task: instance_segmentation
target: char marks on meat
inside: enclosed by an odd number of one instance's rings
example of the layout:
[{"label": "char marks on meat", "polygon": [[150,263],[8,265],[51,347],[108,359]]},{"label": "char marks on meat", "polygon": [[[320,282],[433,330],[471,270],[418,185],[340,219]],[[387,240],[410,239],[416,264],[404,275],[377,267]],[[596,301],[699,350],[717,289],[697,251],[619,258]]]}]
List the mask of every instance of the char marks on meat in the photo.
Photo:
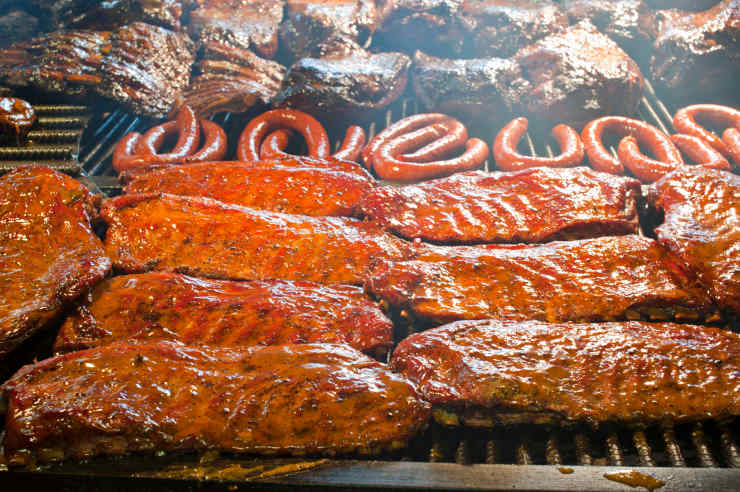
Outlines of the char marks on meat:
[{"label": "char marks on meat", "polygon": [[609,36],[635,60],[642,66],[648,67],[652,50],[647,47],[652,44],[655,36],[652,13],[644,0],[567,0],[564,5],[571,22],[576,23],[587,19],[603,33]]},{"label": "char marks on meat", "polygon": [[360,216],[360,200],[375,184],[370,176],[363,177],[359,173],[349,173],[322,168],[276,166],[264,167],[229,162],[219,163],[206,163],[167,167],[148,173],[133,176],[125,188],[125,193],[149,193],[160,192],[178,195],[213,198],[222,202],[278,212],[316,216]]},{"label": "char marks on meat", "polygon": [[201,117],[207,117],[220,112],[232,112],[241,113],[251,109],[267,107],[278,92],[285,74],[285,67],[276,62],[264,59],[250,51],[232,47],[227,44],[215,42],[209,42],[203,46],[203,56],[198,65],[199,73],[183,91],[172,112],[183,105],[188,105]]},{"label": "char marks on meat", "polygon": [[459,322],[412,335],[401,342],[394,352],[390,367],[409,378],[435,409],[435,417],[455,424],[460,416],[465,424],[561,421],[587,421],[593,424],[615,421],[630,423],[658,422],[669,423],[731,417],[740,414],[740,335],[715,328],[670,323],[616,322],[597,324],[550,324],[534,321],[514,323],[491,320]]},{"label": "char marks on meat", "polygon": [[656,21],[659,30],[659,34],[654,44],[654,53],[651,63],[651,77],[659,86],[680,94],[684,97],[699,97],[701,101],[708,102],[737,95],[737,81],[740,77],[740,51],[737,46],[740,39],[740,0],[725,0],[708,10],[696,13],[676,10],[663,11],[656,13]]},{"label": "char marks on meat", "polygon": [[113,100],[135,112],[158,117],[165,116],[188,82],[193,58],[192,43],[186,35],[143,23],[134,23],[112,31],[59,31],[13,45],[0,51],[0,81],[11,86],[30,87],[44,91],[75,97],[89,96],[95,93]]},{"label": "char marks on meat", "polygon": [[414,250],[409,244],[384,232],[378,225],[341,217],[313,217],[256,210],[198,197],[181,197],[172,195],[142,194],[117,197],[104,202],[101,214],[109,225],[105,243],[116,269],[132,273],[157,269],[213,278],[244,280],[278,279],[353,284],[362,283],[369,270],[382,259],[402,260],[412,257]]},{"label": "char marks on meat", "polygon": [[376,353],[391,347],[393,325],[376,304],[367,297],[360,286],[326,286],[305,282],[274,281],[270,282],[243,282],[208,280],[161,272],[137,275],[117,276],[98,285],[91,294],[62,325],[54,346],[55,352],[64,352],[124,341],[144,341],[175,340],[190,345],[232,346],[275,345],[301,343],[343,343],[367,353]]},{"label": "char marks on meat", "polygon": [[656,184],[656,206],[665,212],[665,222],[655,230],[659,242],[677,254],[697,273],[700,280],[720,307],[740,314],[740,177],[729,172],[695,167],[685,167],[666,176]]},{"label": "char marks on meat", "polygon": [[634,112],[642,96],[643,86],[643,77],[637,65],[616,43],[599,32],[590,22],[584,21],[563,31],[544,38],[532,45],[519,50],[513,58],[520,64],[524,76],[533,86],[522,102],[524,109],[536,119],[582,127],[587,122],[604,115],[629,115]]},{"label": "char marks on meat", "polygon": [[648,316],[652,319],[668,320],[671,316],[687,321],[697,321],[716,314],[716,308],[691,273],[684,270],[680,260],[651,239],[633,235],[533,245],[435,247],[421,254],[413,261],[383,261],[374,269],[366,284],[368,291],[397,307],[411,312],[418,318],[436,323],[467,319],[533,319],[552,322],[569,321],[605,321]]},{"label": "char marks on meat", "polygon": [[426,424],[430,409],[404,377],[390,372],[386,366],[344,345],[312,344],[241,348],[189,347],[169,342],[146,344],[117,344],[61,355],[25,367],[0,388],[9,401],[3,448],[9,463],[17,465],[68,459],[81,459],[100,454],[119,455],[128,452],[206,451],[213,450],[242,453],[293,454],[377,453],[385,449],[399,449]]},{"label": "char marks on meat", "polygon": [[287,0],[286,16],[280,27],[280,38],[283,48],[296,60],[306,57],[346,56],[359,49],[376,29],[380,20],[380,12],[376,8],[374,0]]},{"label": "char marks on meat", "polygon": [[465,34],[471,43],[470,52],[474,58],[497,57],[511,57],[518,50],[544,37],[562,30],[568,26],[568,17],[558,5],[548,0],[527,0],[523,1],[511,0],[484,0],[480,1],[465,2],[460,13],[469,32]]},{"label": "char marks on meat", "polygon": [[[110,30],[129,23],[140,21],[177,30],[180,28],[180,19],[183,9],[183,2],[179,0],[118,0],[114,1],[92,0],[30,0],[30,3],[40,11],[42,18],[50,30],[67,29],[103,29]],[[185,0],[186,5],[191,0]]]},{"label": "char marks on meat", "polygon": [[197,9],[190,14],[190,24],[189,28],[192,35],[201,44],[214,43],[223,44],[246,50],[253,50],[261,56],[267,58],[273,58],[278,48],[278,30],[283,18],[283,14],[285,3],[281,0],[202,0]]},{"label": "char marks on meat", "polygon": [[365,196],[362,203],[362,212],[389,230],[409,239],[419,238],[426,241],[449,243],[543,242],[559,239],[576,239],[608,234],[612,235],[636,233],[638,225],[636,200],[640,195],[640,183],[634,179],[619,177],[582,167],[567,169],[535,168],[511,173],[479,171],[455,174],[449,177],[402,187],[376,187]]},{"label": "char marks on meat", "polygon": [[96,210],[93,196],[78,182],[58,172],[39,167],[27,167],[18,169],[0,178],[0,293],[0,358],[57,319],[63,309],[108,272],[111,264],[104,252],[103,246],[91,229],[90,221]]},{"label": "char marks on meat", "polygon": [[106,83],[95,87],[100,95],[114,100],[135,112],[164,118],[189,82],[192,62],[194,58],[192,43],[185,34],[172,32],[166,29],[142,23],[134,23],[116,30],[111,34],[109,51],[103,60],[101,69]]},{"label": "char marks on meat", "polygon": [[283,82],[282,87],[274,102],[274,106],[294,108],[312,114],[317,117],[326,116],[327,123],[335,122],[339,125],[346,125],[346,121],[365,120],[377,115],[377,110],[382,110],[400,97],[406,87],[408,70],[411,64],[410,58],[402,53],[358,53],[348,56],[321,59],[315,58],[302,58],[290,68]]},{"label": "char marks on meat", "polygon": [[503,126],[519,108],[520,102],[531,87],[528,81],[524,80],[519,66],[514,60],[499,58],[471,59],[447,59],[432,57],[418,50],[414,56],[412,70],[412,85],[416,96],[428,111],[441,112],[460,119],[466,123],[486,128],[493,126]]},{"label": "char marks on meat", "polygon": [[459,14],[464,0],[393,0],[386,10],[385,20],[376,33],[374,43],[386,50],[400,50],[410,54],[419,49],[436,56],[451,57],[457,57],[463,54],[465,34]]},{"label": "char marks on meat", "polygon": [[110,32],[76,31],[58,31],[15,44],[0,51],[0,80],[5,84],[16,87],[30,87],[53,93],[62,93],[71,97],[87,96],[92,93],[92,89],[104,82],[101,70],[103,62],[103,47],[108,44]]}]

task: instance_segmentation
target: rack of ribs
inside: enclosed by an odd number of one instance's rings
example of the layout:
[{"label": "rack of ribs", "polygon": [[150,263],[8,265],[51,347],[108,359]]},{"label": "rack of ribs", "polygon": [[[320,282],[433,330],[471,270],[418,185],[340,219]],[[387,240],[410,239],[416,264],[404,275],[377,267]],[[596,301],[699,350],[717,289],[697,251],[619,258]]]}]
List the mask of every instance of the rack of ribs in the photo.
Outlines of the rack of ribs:
[{"label": "rack of ribs", "polygon": [[216,199],[222,202],[278,212],[316,216],[360,216],[359,204],[365,193],[374,187],[374,180],[368,175],[362,176],[363,169],[358,167],[358,172],[350,173],[323,168],[313,168],[305,166],[291,167],[287,164],[263,167],[235,162],[202,163],[189,165],[164,167],[147,173],[133,175],[124,189],[124,193],[148,193],[159,192],[187,196],[198,196]]},{"label": "rack of ribs", "polygon": [[96,282],[104,277],[111,267],[111,262],[106,256],[102,244],[92,231],[90,220],[96,213],[95,199],[82,184],[67,176],[52,170],[40,167],[24,167],[0,177],[0,293],[0,359],[26,340],[56,320],[67,306]]},{"label": "rack of ribs", "polygon": [[367,297],[360,286],[327,286],[306,282],[271,281],[267,282],[243,282],[208,280],[161,272],[152,272],[147,274],[118,276],[101,282],[63,323],[54,346],[55,352],[66,352],[123,341],[175,340],[190,345],[202,344],[224,346],[274,345],[298,343],[343,343],[363,352],[381,356],[392,345],[393,325],[376,304]]},{"label": "rack of ribs", "polygon": [[311,281],[322,283],[361,284],[372,267],[382,259],[399,260],[412,258],[415,247],[385,232],[376,224],[345,217],[313,217],[265,211],[227,204],[201,197],[185,197],[163,194],[137,194],[118,197],[105,201],[100,214],[109,226],[105,241],[106,249],[117,269],[129,273],[162,270],[220,279],[251,280],[277,279]]},{"label": "rack of ribs", "polygon": [[401,447],[426,424],[430,409],[404,377],[390,372],[386,366],[345,345],[313,344],[242,348],[190,347],[170,342],[144,344],[116,344],[60,355],[23,368],[0,388],[7,402],[4,449],[9,464],[16,465],[137,452],[197,451],[214,450],[242,453],[305,455],[347,453],[370,454]]},{"label": "rack of ribs", "polygon": [[709,297],[690,272],[685,270],[680,259],[660,246],[655,240],[635,235],[628,235],[534,245],[429,247],[427,251],[420,251],[414,261],[381,261],[371,273],[366,284],[368,291],[422,320],[441,323],[465,319],[491,318],[520,320],[531,319],[553,322],[570,321],[605,321],[623,319],[639,319],[642,315],[654,320],[675,319],[685,321],[718,320],[719,315]]},{"label": "rack of ribs", "polygon": [[640,424],[648,422],[676,423],[706,419],[722,419],[740,414],[740,335],[712,327],[668,323],[614,322],[595,324],[551,324],[535,321],[514,323],[490,320],[458,322],[409,336],[398,345],[391,359],[391,367],[412,380],[426,400],[432,403],[434,418],[446,424],[481,426],[515,423],[566,423],[584,421],[597,425],[609,421]]},{"label": "rack of ribs", "polygon": [[655,231],[659,242],[679,256],[693,270],[697,272],[699,280],[704,284],[719,307],[740,313],[740,177],[729,172],[692,166],[683,168],[668,175],[655,184],[656,192],[653,199],[657,208],[664,211],[665,220]]},{"label": "rack of ribs", "polygon": [[542,167],[515,172],[468,172],[404,187],[377,187],[367,193],[362,202],[362,212],[389,230],[406,238],[443,243],[545,242],[557,239],[576,239],[608,234],[614,235],[636,233],[638,227],[636,200],[640,195],[640,183],[634,179],[619,177],[582,167],[567,169],[555,169]]}]

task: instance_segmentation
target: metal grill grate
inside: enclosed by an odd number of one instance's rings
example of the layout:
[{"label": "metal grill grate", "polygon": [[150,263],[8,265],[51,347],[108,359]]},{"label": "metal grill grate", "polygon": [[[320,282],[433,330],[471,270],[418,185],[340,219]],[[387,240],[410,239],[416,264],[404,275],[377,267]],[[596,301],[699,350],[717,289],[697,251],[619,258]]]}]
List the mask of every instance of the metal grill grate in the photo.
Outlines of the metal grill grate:
[{"label": "metal grill grate", "polygon": [[[424,434],[413,440],[403,452],[380,458],[389,461],[469,464],[510,464],[515,465],[664,467],[697,468],[740,467],[739,425],[737,419],[726,422],[708,421],[685,425],[630,428],[613,425],[597,429],[582,425],[568,427],[523,425],[488,429],[446,428],[433,422]],[[110,162],[115,143],[129,131],[144,131],[156,123],[116,110],[98,115],[90,124],[83,140],[80,155],[81,168],[107,195],[120,194],[120,187]],[[673,132],[672,114],[647,80],[646,90],[639,106],[638,117],[669,134]],[[366,126],[369,139],[380,129],[403,117],[421,111],[416,100],[404,99],[396,104],[380,118]],[[228,113],[219,115],[214,120],[225,128],[233,147],[244,124],[242,117]],[[532,155],[554,155],[553,149],[544,136],[526,133],[524,143]],[[475,135],[490,143],[495,135],[493,131],[486,135]],[[485,170],[494,170],[490,160],[485,163]]]}]

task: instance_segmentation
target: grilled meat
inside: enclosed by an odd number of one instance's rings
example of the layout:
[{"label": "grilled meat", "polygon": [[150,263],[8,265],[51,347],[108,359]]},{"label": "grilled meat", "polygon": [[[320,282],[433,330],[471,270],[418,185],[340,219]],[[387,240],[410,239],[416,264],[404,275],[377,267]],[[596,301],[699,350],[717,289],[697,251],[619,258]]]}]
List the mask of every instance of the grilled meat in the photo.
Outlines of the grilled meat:
[{"label": "grilled meat", "polygon": [[527,91],[531,89],[529,82],[523,79],[521,69],[514,60],[499,58],[473,59],[447,59],[432,57],[418,50],[414,56],[412,70],[412,85],[415,94],[428,111],[443,112],[470,124],[488,129],[492,126],[503,126],[515,112]]},{"label": "grilled meat", "polygon": [[346,120],[352,121],[365,120],[376,115],[376,110],[382,110],[396,100],[403,92],[406,86],[408,70],[411,64],[409,57],[401,53],[365,53],[361,55],[356,53],[350,56],[327,59],[303,58],[290,68],[283,82],[282,87],[274,102],[274,106],[295,108],[312,114],[317,117],[326,116],[327,123],[335,122],[339,126],[346,125]]},{"label": "grilled meat", "polygon": [[307,454],[372,453],[401,447],[426,424],[430,406],[421,400],[406,379],[387,370],[385,366],[344,345],[313,344],[242,348],[189,347],[169,342],[145,344],[117,344],[61,355],[23,368],[1,388],[8,400],[4,446],[8,463],[16,465],[139,451],[161,451],[214,450],[247,453],[303,455]]},{"label": "grilled meat", "polygon": [[422,50],[435,56],[452,57],[462,56],[464,48],[465,30],[459,15],[461,8],[464,3],[462,0],[393,0],[385,10],[385,20],[376,33],[373,44],[387,50],[399,50],[409,53],[413,53],[417,50]]},{"label": "grilled meat", "polygon": [[567,0],[564,6],[570,19],[574,23],[587,19],[603,33],[607,35],[614,41],[642,66],[648,67],[651,51],[647,47],[652,44],[655,36],[652,13],[644,0]]},{"label": "grilled meat", "polygon": [[261,58],[250,51],[232,47],[224,43],[210,42],[203,46],[203,57],[198,64],[199,73],[186,88],[173,109],[173,113],[181,106],[188,105],[202,118],[221,112],[228,111],[241,113],[254,108],[267,107],[278,92],[285,74],[285,67],[276,62]]},{"label": "grilled meat", "polygon": [[660,32],[654,44],[654,53],[651,63],[651,78],[660,86],[670,91],[677,92],[684,97],[699,97],[701,101],[709,102],[729,97],[735,97],[737,90],[736,82],[740,76],[740,51],[737,46],[740,35],[740,0],[726,0],[706,11],[695,13],[673,10],[657,12],[656,17]]},{"label": "grilled meat", "polygon": [[192,44],[186,35],[143,23],[135,23],[113,31],[60,31],[15,44],[0,51],[0,81],[12,86],[29,87],[78,98],[95,93],[111,99],[136,112],[160,117],[165,115],[188,82],[193,59]]},{"label": "grilled meat", "polygon": [[206,277],[245,280],[279,279],[352,284],[361,283],[371,267],[383,258],[400,260],[410,258],[413,252],[410,245],[383,232],[378,225],[348,218],[328,217],[319,218],[262,211],[223,203],[208,199],[167,195],[143,194],[117,197],[104,203],[101,214],[109,225],[105,243],[116,268],[128,272],[141,272],[154,269],[172,271]]},{"label": "grilled meat", "polygon": [[134,23],[113,32],[110,39],[110,47],[101,67],[106,82],[95,87],[97,93],[116,101],[135,112],[160,117],[165,116],[189,82],[191,67],[193,60],[192,43],[185,34],[177,33],[143,23]]},{"label": "grilled meat", "polygon": [[36,113],[32,106],[29,102],[22,99],[10,97],[0,97],[0,135],[4,135],[8,137],[13,138],[18,142],[25,137],[32,127],[36,120]]},{"label": "grilled meat", "polygon": [[25,41],[40,34],[39,19],[23,10],[13,9],[0,15],[0,49],[18,42]]},{"label": "grilled meat", "polygon": [[278,48],[278,30],[283,18],[283,14],[285,3],[281,0],[204,0],[199,3],[199,7],[190,14],[190,31],[193,38],[203,44],[212,43],[222,44],[245,50],[253,50],[261,56],[267,58],[273,58]]},{"label": "grilled meat", "polygon": [[178,195],[207,197],[228,203],[278,212],[316,216],[359,216],[359,203],[364,194],[374,186],[374,181],[370,176],[364,177],[357,173],[348,173],[320,168],[276,166],[272,167],[259,167],[230,163],[208,163],[169,167],[134,176],[125,188],[125,193],[146,193],[161,192]]},{"label": "grilled meat", "polygon": [[519,49],[529,45],[542,38],[565,29],[569,24],[567,16],[558,5],[548,0],[528,0],[524,1],[508,0],[482,0],[484,1],[465,2],[460,13],[464,20],[464,25],[471,31],[466,34],[472,45],[470,52],[475,58],[496,57],[511,57]]},{"label": "grilled meat", "polygon": [[326,286],[305,282],[274,281],[270,282],[244,282],[205,280],[170,273],[154,272],[145,274],[120,276],[104,281],[96,287],[87,301],[78,306],[76,312],[65,320],[56,339],[54,350],[64,352],[124,341],[176,340],[189,345],[202,344],[216,346],[278,345],[300,343],[344,343],[369,354],[381,352],[391,347],[393,324],[365,294],[360,286]]},{"label": "grilled meat", "polygon": [[16,87],[31,87],[44,91],[64,94],[71,97],[90,96],[93,88],[103,82],[101,70],[104,46],[109,42],[110,32],[78,31],[61,31],[40,36],[24,42],[16,43],[0,51],[0,80],[5,84]]},{"label": "grilled meat", "polygon": [[58,172],[39,167],[27,167],[18,169],[0,178],[0,305],[0,358],[57,319],[64,307],[105,275],[112,265],[104,253],[103,246],[90,228],[90,220],[95,211],[93,196],[78,182]]},{"label": "grilled meat", "polygon": [[40,11],[42,18],[49,30],[90,28],[95,29],[115,29],[123,25],[139,21],[173,29],[180,29],[180,18],[183,8],[181,0],[118,0],[114,1],[96,0],[30,0],[30,4]]},{"label": "grilled meat", "polygon": [[700,280],[720,307],[740,313],[740,177],[729,172],[695,167],[685,167],[668,175],[656,183],[656,206],[665,212],[665,222],[655,230],[659,242],[679,256],[697,273]]},{"label": "grilled meat", "polygon": [[511,173],[474,171],[403,187],[378,187],[367,193],[362,202],[362,211],[387,229],[406,238],[445,243],[544,242],[557,239],[575,239],[607,234],[623,234],[636,233],[638,225],[635,199],[641,194],[639,181],[598,172],[582,167],[568,169],[534,168]]},{"label": "grilled meat", "polygon": [[459,416],[467,424],[558,421],[586,421],[595,424],[611,421],[634,423],[654,422],[671,423],[740,415],[740,335],[715,328],[668,323],[618,322],[598,324],[550,324],[534,321],[514,323],[491,320],[459,322],[412,335],[400,343],[393,355],[390,366],[416,384],[423,397],[435,407],[435,417],[447,423],[458,423]]},{"label": "grilled meat", "polygon": [[682,269],[680,260],[651,239],[633,235],[533,245],[437,247],[421,254],[413,261],[381,261],[368,278],[366,285],[368,291],[401,309],[405,309],[421,319],[439,323],[465,319],[499,318],[520,320],[531,319],[553,322],[568,321],[602,321],[648,316],[652,319],[665,320],[671,316],[686,321],[695,321],[715,315],[715,308],[705,292],[691,274]]},{"label": "grilled meat", "polygon": [[513,59],[520,64],[524,77],[532,84],[532,90],[523,97],[523,108],[535,118],[554,123],[564,123],[574,126],[581,127],[590,120],[606,115],[630,115],[635,111],[642,95],[643,77],[637,65],[616,43],[600,32],[588,22],[584,21],[556,34],[544,38],[532,45],[519,50]]},{"label": "grilled meat", "polygon": [[280,37],[283,48],[296,60],[306,57],[323,57],[329,55],[346,55],[358,49],[374,32],[380,20],[374,0],[287,0],[286,16],[280,27]]}]

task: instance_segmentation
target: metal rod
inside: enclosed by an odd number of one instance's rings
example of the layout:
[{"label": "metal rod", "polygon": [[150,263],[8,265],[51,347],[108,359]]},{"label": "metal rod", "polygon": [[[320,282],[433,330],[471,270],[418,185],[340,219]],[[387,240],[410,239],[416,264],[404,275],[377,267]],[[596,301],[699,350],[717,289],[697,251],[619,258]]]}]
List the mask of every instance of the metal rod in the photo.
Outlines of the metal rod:
[{"label": "metal rod", "polygon": [[681,449],[676,437],[674,429],[671,427],[666,427],[663,431],[663,437],[665,444],[666,452],[673,467],[685,467],[686,463],[683,457]]},{"label": "metal rod", "polygon": [[610,432],[607,437],[606,442],[606,447],[609,460],[610,464],[614,466],[623,466],[624,462],[622,450],[618,436],[615,432]]},{"label": "metal rod", "polygon": [[562,465],[562,460],[559,449],[558,441],[555,432],[551,432],[546,443],[546,460],[547,464],[552,465]]},{"label": "metal rod", "polygon": [[633,433],[633,443],[637,451],[640,466],[656,466],[652,456],[652,450],[645,434],[641,429]]},{"label": "metal rod", "polygon": [[582,433],[580,432],[575,434],[574,441],[578,463],[579,465],[588,466],[593,465],[593,460],[590,453],[590,448],[587,437]]},{"label": "metal rod", "polygon": [[720,426],[720,442],[721,440],[723,454],[727,462],[728,466],[735,468],[740,468],[740,450],[733,437],[732,431],[727,423],[722,423]]},{"label": "metal rod", "polygon": [[718,465],[710,450],[709,446],[706,441],[706,438],[703,427],[701,423],[696,423],[691,433],[692,440],[697,450],[697,456],[702,467],[717,467]]}]

